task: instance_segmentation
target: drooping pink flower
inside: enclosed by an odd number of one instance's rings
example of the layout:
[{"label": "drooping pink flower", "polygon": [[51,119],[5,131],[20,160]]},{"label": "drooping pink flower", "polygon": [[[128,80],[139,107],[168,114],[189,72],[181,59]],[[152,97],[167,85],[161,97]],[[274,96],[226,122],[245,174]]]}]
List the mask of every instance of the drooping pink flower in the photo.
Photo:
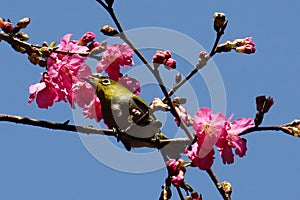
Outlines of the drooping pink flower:
[{"label": "drooping pink flower", "polygon": [[95,39],[96,35],[92,32],[86,32],[79,40],[77,44],[81,46],[85,46],[90,42],[91,42]]},{"label": "drooping pink flower", "polygon": [[98,123],[101,119],[103,119],[102,115],[101,106],[100,102],[97,96],[95,94],[94,97],[92,101],[91,101],[89,105],[85,105],[83,108],[83,114],[85,118],[95,119]]},{"label": "drooping pink flower", "polygon": [[182,170],[181,168],[176,176],[172,176],[171,179],[171,183],[176,187],[178,187],[184,183],[184,180],[185,168],[182,168]]},{"label": "drooping pink flower", "polygon": [[245,140],[238,135],[248,128],[249,128],[254,126],[254,122],[253,119],[249,118],[240,118],[231,123],[230,120],[232,118],[231,116],[228,120],[226,127],[226,131],[221,135],[217,143],[218,150],[219,150],[224,164],[230,164],[234,162],[234,155],[232,151],[233,148],[235,148],[235,154],[239,156],[239,157],[243,157],[246,153],[247,148],[246,145],[246,140]]},{"label": "drooping pink flower", "polygon": [[[72,98],[72,85],[76,83],[77,79],[76,77],[78,72],[83,65],[86,60],[86,58],[77,54],[70,55],[66,55],[57,53],[52,53],[47,60],[48,72],[49,77],[52,81],[58,85],[58,87],[64,95],[60,95],[57,101],[64,101],[68,100],[71,105],[73,105]],[[80,46],[76,40],[71,40],[72,34],[67,34],[62,38],[61,42],[58,46],[58,50],[77,52],[85,52],[89,50],[86,46]]]},{"label": "drooping pink flower", "polygon": [[166,164],[168,172],[168,176],[171,177],[171,181],[174,186],[177,187],[178,187],[184,183],[184,175],[186,171],[185,167],[183,166],[184,162],[184,160],[180,159],[174,160],[176,159],[172,159],[168,161],[167,160]]},{"label": "drooping pink flower", "polygon": [[137,79],[126,76],[124,76],[120,78],[118,82],[123,85],[133,93],[136,95],[139,95],[141,91],[140,84],[140,83]]},{"label": "drooping pink flower", "polygon": [[58,97],[57,88],[53,82],[49,78],[45,72],[40,82],[30,86],[29,89],[30,96],[29,99],[28,103],[31,104],[34,99],[36,98],[36,101],[39,108],[45,108],[47,109],[48,107],[53,105],[53,103],[57,101]]},{"label": "drooping pink flower", "polygon": [[120,66],[127,68],[127,66],[132,66],[134,63],[132,59],[133,51],[127,44],[119,44],[115,45],[107,46],[106,50],[103,54],[102,58],[98,63],[96,69],[98,73],[100,73],[104,71],[108,74],[110,78],[116,81],[118,81],[120,77]]},{"label": "drooping pink flower", "polygon": [[197,143],[193,144],[191,149],[186,148],[185,153],[192,161],[193,165],[197,166],[198,168],[202,170],[206,170],[210,169],[213,163],[214,159],[214,151],[213,147],[203,158],[202,154],[200,157],[200,147],[198,143],[196,142]]},{"label": "drooping pink flower", "polygon": [[83,108],[85,105],[89,105],[92,100],[93,102],[94,98],[95,92],[91,85],[84,81],[77,81],[72,87],[73,100],[72,101],[73,103],[77,103],[79,107]]},{"label": "drooping pink flower", "polygon": [[200,158],[206,157],[205,156],[209,153],[210,153],[217,141],[220,136],[225,130],[226,121],[226,117],[221,113],[213,114],[209,108],[202,108],[198,110],[198,111],[195,115],[194,119],[193,128],[196,133],[197,138],[198,138],[197,142],[199,145],[199,154]]}]

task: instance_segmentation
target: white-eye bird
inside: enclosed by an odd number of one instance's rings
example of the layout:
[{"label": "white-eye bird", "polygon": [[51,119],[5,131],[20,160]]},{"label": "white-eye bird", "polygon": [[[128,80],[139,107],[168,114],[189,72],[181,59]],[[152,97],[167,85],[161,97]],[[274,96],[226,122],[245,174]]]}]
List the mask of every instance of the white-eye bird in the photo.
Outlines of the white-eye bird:
[{"label": "white-eye bird", "polygon": [[[119,137],[127,150],[129,150],[133,147],[143,146],[142,145],[134,144],[132,139],[137,138],[139,142],[145,140],[153,139],[157,142],[156,147],[160,149],[167,144],[161,145],[159,143],[159,139],[167,139],[168,137],[163,134],[160,129],[162,125],[160,121],[159,122],[151,111],[150,113],[150,107],[142,98],[134,94],[124,86],[117,82],[107,77],[96,74],[84,79],[86,81],[95,89],[96,94],[100,101],[104,123],[111,129],[115,129],[120,134],[125,133],[133,138],[125,140]],[[168,157],[177,158],[184,152],[185,144],[167,145],[164,150]]]}]

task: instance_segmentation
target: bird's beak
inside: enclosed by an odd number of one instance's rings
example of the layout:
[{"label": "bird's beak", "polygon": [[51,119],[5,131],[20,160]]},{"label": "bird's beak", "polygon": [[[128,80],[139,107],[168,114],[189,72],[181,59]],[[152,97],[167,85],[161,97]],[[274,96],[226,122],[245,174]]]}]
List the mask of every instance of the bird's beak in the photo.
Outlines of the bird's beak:
[{"label": "bird's beak", "polygon": [[97,78],[93,76],[89,76],[88,78],[81,78],[90,84],[93,88],[96,88]]}]

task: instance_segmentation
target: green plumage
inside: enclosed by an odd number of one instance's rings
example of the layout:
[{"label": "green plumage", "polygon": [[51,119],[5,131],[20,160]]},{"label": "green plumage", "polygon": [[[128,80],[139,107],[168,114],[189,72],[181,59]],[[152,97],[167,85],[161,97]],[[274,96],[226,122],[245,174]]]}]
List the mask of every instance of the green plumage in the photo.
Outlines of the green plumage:
[{"label": "green plumage", "polygon": [[[85,80],[93,86],[98,97],[101,103],[102,114],[105,124],[111,129],[115,129],[121,133],[124,132],[132,138],[119,137],[128,151],[133,147],[140,147],[147,146],[148,142],[153,139],[167,139],[168,137],[163,134],[160,129],[162,125],[150,111],[149,105],[140,97],[134,94],[124,86],[117,82],[106,77],[95,75],[93,75]],[[166,145],[162,150],[164,158],[178,158],[184,150],[186,144],[180,143],[171,143],[170,145]],[[161,148],[165,145],[160,145],[158,141],[157,148]]]}]

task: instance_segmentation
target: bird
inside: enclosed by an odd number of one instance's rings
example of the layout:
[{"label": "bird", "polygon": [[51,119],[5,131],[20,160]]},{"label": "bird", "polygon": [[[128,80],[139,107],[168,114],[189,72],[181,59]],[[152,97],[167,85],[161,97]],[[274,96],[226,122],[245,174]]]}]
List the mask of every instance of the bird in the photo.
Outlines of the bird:
[{"label": "bird", "polygon": [[[151,141],[155,141],[154,146],[161,150],[165,145],[164,152],[169,155],[166,157],[179,157],[184,150],[186,144],[179,144],[181,148],[175,145],[166,145],[169,143],[160,144],[160,139],[168,139],[168,137],[161,132],[162,123],[160,122],[150,110],[150,106],[141,97],[136,95],[124,86],[116,81],[113,80],[108,77],[98,74],[95,74],[83,79],[91,85],[95,90],[96,96],[100,99],[103,120],[107,127],[116,131],[118,140],[120,140],[129,152],[132,148],[146,146]],[[125,133],[127,137],[122,137]]]}]

